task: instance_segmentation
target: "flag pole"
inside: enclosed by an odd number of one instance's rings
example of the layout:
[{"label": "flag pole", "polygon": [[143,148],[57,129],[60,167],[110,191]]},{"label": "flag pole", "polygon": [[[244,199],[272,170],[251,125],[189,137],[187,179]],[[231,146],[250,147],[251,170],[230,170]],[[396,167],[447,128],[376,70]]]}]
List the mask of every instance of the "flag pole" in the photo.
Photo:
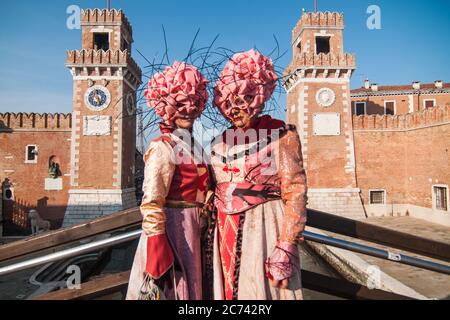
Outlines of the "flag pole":
[{"label": "flag pole", "polygon": [[111,5],[110,0],[107,1],[108,6],[108,10],[112,9],[111,8]]},{"label": "flag pole", "polygon": [[317,12],[317,0],[314,0],[314,12]]}]

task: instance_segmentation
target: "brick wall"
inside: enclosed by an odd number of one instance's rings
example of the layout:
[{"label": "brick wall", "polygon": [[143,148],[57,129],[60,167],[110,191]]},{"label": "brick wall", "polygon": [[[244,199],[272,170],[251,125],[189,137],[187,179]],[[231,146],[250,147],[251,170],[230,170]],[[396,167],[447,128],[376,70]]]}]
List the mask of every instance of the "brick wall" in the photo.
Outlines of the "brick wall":
[{"label": "brick wall", "polygon": [[354,129],[357,183],[362,192],[364,204],[369,205],[369,189],[386,189],[387,205],[381,208],[374,206],[368,210],[375,214],[415,214],[433,221],[440,222],[447,220],[446,213],[432,210],[432,185],[437,184],[450,185],[450,106],[438,107],[422,112],[398,116],[367,116],[353,117]]},{"label": "brick wall", "polygon": [[[70,147],[70,115],[54,114],[41,115],[37,114],[0,114],[0,184],[7,180],[11,183],[14,190],[14,202],[2,202],[3,212],[3,219],[6,220],[3,233],[26,234],[30,233],[27,212],[32,208],[37,208],[43,219],[50,220],[53,228],[58,228],[62,223],[68,198],[68,190],[70,186]],[[49,178],[48,167],[51,156],[55,156],[60,165],[62,184],[62,190],[45,190],[45,180]],[[37,163],[26,163],[26,145],[37,145],[38,150]]]},{"label": "brick wall", "polygon": [[386,95],[378,96],[356,97],[352,97],[352,112],[355,113],[355,106],[356,102],[366,102],[366,114],[370,115],[375,114],[384,114],[385,110],[385,102],[390,101],[396,102],[395,103],[396,114],[406,114],[412,112],[416,112],[424,109],[425,104],[425,100],[435,100],[435,106],[445,106],[450,105],[450,96],[447,92],[442,94],[427,94],[415,95],[411,94],[399,95]]},{"label": "brick wall", "polygon": [[[333,76],[325,77],[324,73],[321,78],[309,80],[307,74],[297,80],[296,84],[288,89],[287,102],[287,122],[296,125],[301,140],[304,164],[308,180],[308,207],[356,219],[364,218],[364,212],[356,183],[352,125],[352,117],[350,107],[349,82],[345,77],[348,73],[344,72],[337,74],[333,70]],[[340,117],[340,134],[334,136],[314,134],[314,114],[338,113]],[[317,92],[323,88],[330,88],[335,94],[335,101],[330,107],[324,107],[317,104],[316,97]]]},{"label": "brick wall", "polygon": [[130,47],[133,41],[132,36],[132,28],[127,18],[121,10],[92,9],[82,10],[81,17],[81,21],[83,26],[82,31],[82,48],[93,48],[94,39],[93,38],[94,32],[109,33],[110,47],[111,49],[120,50],[124,50],[121,46],[123,38],[127,41]]},{"label": "brick wall", "polygon": [[[107,189],[120,188],[120,180],[118,177],[120,169],[120,163],[114,160],[114,155],[118,156],[121,151],[116,149],[119,147],[119,123],[122,118],[121,108],[116,107],[122,104],[122,96],[120,92],[122,85],[121,81],[110,81],[106,88],[110,91],[112,99],[109,107],[102,111],[96,112],[89,110],[84,101],[84,94],[89,87],[89,82],[82,80],[77,80],[75,83],[74,106],[75,119],[78,124],[74,126],[75,151],[74,156],[74,187],[82,189]],[[83,129],[84,121],[82,117],[87,115],[98,116],[111,116],[112,129],[111,136],[83,136]],[[101,81],[94,83],[100,85]]]},{"label": "brick wall", "polygon": [[123,85],[123,108],[122,115],[123,119],[122,124],[122,148],[121,152],[122,160],[122,189],[127,189],[135,187],[135,176],[136,168],[135,164],[136,142],[136,116],[135,103],[137,99],[135,91],[127,85]]},{"label": "brick wall", "polygon": [[46,113],[42,114],[30,113],[0,113],[0,130],[20,130],[29,129],[66,130],[71,128],[71,114],[52,114]]},{"label": "brick wall", "polygon": [[[352,172],[346,170],[351,165],[353,160],[352,147],[353,140],[351,136],[351,114],[349,109],[348,88],[348,83],[301,83],[294,88],[288,95],[287,99],[288,105],[288,114],[287,121],[292,124],[296,125],[301,138],[304,161],[308,176],[308,182],[311,188],[356,188]],[[341,117],[341,134],[337,136],[315,136],[313,133],[313,114],[323,112],[340,113]],[[336,94],[336,100],[334,104],[327,108],[323,108],[317,105],[316,98],[316,94],[319,89],[325,87],[332,89]]]},{"label": "brick wall", "polygon": [[[344,27],[344,19],[343,14],[332,12],[320,12],[318,13],[304,13],[292,32],[292,37],[296,46],[300,39],[302,45],[301,52],[314,52],[315,40],[314,33],[308,32],[301,32],[306,28],[313,28],[319,30],[327,30],[327,34],[331,34],[330,45],[331,51],[337,53],[343,53],[342,40],[342,30]],[[297,52],[301,53],[294,47],[294,60]]]}]

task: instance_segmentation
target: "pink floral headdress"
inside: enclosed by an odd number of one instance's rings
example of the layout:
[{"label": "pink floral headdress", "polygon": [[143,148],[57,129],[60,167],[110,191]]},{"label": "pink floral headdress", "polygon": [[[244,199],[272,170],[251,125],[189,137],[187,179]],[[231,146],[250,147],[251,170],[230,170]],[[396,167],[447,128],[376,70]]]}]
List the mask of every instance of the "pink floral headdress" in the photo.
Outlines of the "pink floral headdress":
[{"label": "pink floral headdress", "polygon": [[176,61],[172,66],[167,66],[164,71],[156,74],[149,80],[148,87],[144,93],[149,107],[153,108],[158,115],[163,118],[164,122],[171,125],[176,118],[198,118],[205,108],[208,98],[208,93],[207,88],[209,81],[200,73],[196,67],[185,63]]},{"label": "pink floral headdress", "polygon": [[252,50],[236,54],[232,58],[226,65],[217,82],[214,92],[214,103],[220,110],[227,119],[234,108],[244,109],[248,111],[251,117],[255,116],[262,112],[264,105],[271,97],[276,87],[277,76],[271,59],[252,49]]}]

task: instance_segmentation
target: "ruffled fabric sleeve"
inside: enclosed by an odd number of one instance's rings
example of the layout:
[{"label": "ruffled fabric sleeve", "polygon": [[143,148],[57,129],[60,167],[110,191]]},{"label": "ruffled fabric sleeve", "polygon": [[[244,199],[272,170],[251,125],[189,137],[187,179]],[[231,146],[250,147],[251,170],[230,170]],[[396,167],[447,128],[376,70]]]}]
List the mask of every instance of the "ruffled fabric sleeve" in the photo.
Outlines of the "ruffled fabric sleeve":
[{"label": "ruffled fabric sleeve", "polygon": [[144,156],[145,168],[143,188],[144,194],[140,209],[143,217],[142,229],[147,237],[147,255],[146,270],[154,279],[158,279],[168,271],[174,262],[174,256],[165,232],[166,216],[163,208],[169,191],[175,169],[175,163],[172,149],[169,143],[160,138],[152,143]]},{"label": "ruffled fabric sleeve", "polygon": [[279,175],[281,182],[281,196],[285,206],[284,218],[279,241],[284,242],[289,242],[294,244],[298,241],[303,241],[302,234],[305,228],[307,217],[307,180],[305,171],[303,165],[303,160],[300,140],[297,132],[295,128],[291,128],[281,136],[279,143]]}]

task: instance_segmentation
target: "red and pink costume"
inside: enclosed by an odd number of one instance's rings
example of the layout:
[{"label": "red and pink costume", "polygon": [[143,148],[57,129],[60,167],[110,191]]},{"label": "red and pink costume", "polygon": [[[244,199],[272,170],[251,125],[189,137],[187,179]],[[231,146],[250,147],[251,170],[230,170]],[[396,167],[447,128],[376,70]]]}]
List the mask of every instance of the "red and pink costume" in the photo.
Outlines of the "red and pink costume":
[{"label": "red and pink costume", "polygon": [[[277,299],[302,299],[299,252],[297,246],[298,241],[302,241],[302,234],[306,221],[307,186],[299,137],[295,129],[281,121],[273,119],[269,116],[258,117],[265,103],[270,97],[275,87],[276,76],[273,70],[272,62],[257,51],[252,50],[235,56],[227,65],[216,87],[215,103],[227,118],[232,108],[246,109],[253,118],[252,126],[244,130],[233,127],[215,140],[212,146],[212,165],[216,183],[216,203],[218,214],[214,240],[213,259],[214,299],[266,300]],[[289,278],[289,285],[287,289],[274,288],[269,283],[269,279],[280,281]],[[239,101],[238,106],[232,101]]]},{"label": "red and pink costume", "polygon": [[175,130],[174,121],[177,117],[198,117],[203,110],[208,96],[206,89],[207,81],[195,67],[180,63],[176,63],[163,72],[156,75],[151,79],[146,94],[149,105],[164,119],[161,129],[162,135],[151,143],[144,156],[145,164],[145,175],[143,187],[144,195],[140,210],[143,216],[142,235],[137,250],[130,277],[127,300],[136,300],[140,298],[141,287],[148,276],[155,280],[167,299],[194,300],[202,299],[201,226],[201,209],[205,200],[209,176],[207,164],[203,160],[203,148],[191,138],[191,134],[185,130]]}]

